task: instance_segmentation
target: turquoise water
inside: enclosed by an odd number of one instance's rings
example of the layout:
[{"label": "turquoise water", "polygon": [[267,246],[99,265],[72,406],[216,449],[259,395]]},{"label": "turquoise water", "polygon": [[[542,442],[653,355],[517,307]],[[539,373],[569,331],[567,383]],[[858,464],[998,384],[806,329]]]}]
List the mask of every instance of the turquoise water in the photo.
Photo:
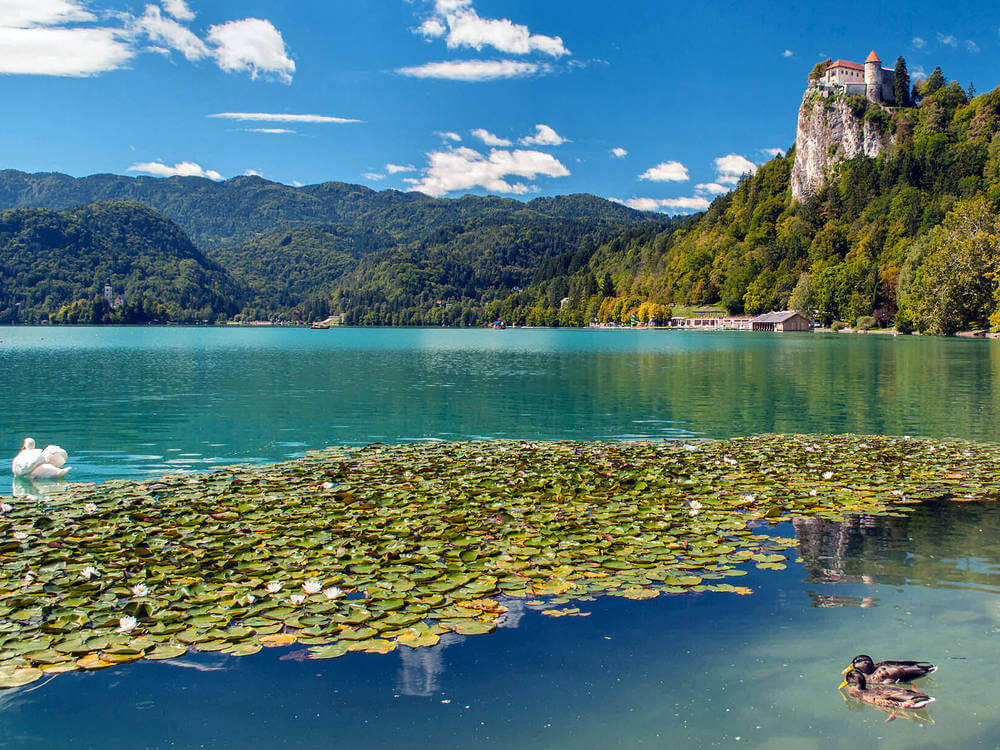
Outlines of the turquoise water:
[{"label": "turquoise water", "polygon": [[[25,436],[61,444],[71,452],[74,481],[95,481],[116,476],[144,476],[242,461],[276,461],[332,444],[491,438],[567,439],[623,439],[717,437],[770,432],[847,432],[961,437],[992,441],[1000,437],[1000,342],[909,337],[590,330],[235,329],[233,328],[0,328],[0,361],[6,406],[0,413],[0,439],[12,456]],[[9,477],[0,477],[0,493],[9,491]]]},{"label": "turquoise water", "polygon": [[[786,524],[777,531],[800,536],[804,561],[777,572],[753,571],[742,581],[754,595],[690,594],[637,602],[605,598],[583,604],[590,617],[553,619],[516,607],[496,635],[447,639],[434,648],[306,662],[295,646],[241,658],[196,653],[173,663],[142,662],[92,673],[71,673],[0,695],[0,746],[36,748],[407,748],[525,747],[538,748],[720,747],[725,748],[1000,748],[996,668],[1000,647],[1000,513],[995,503],[925,504],[912,518]],[[200,469],[236,461],[275,461],[332,443],[492,437],[601,439],[721,437],[758,432],[868,432],[997,440],[998,342],[882,337],[587,331],[523,331],[0,328],[0,365],[6,398],[0,426],[11,456],[25,435],[68,448],[77,481]],[[885,714],[845,702],[836,690],[841,666],[860,651],[882,658],[929,658],[941,668],[920,686],[938,698],[926,716],[884,724]]]}]

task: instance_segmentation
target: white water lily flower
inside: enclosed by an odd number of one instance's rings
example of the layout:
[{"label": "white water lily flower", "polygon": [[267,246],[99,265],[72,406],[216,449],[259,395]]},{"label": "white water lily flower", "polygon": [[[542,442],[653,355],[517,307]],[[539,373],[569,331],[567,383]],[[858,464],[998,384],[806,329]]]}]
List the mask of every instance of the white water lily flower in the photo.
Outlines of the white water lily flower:
[{"label": "white water lily flower", "polygon": [[723,458],[723,462],[729,465],[737,465],[738,461],[737,460],[727,456]]},{"label": "white water lily flower", "polygon": [[334,586],[323,590],[323,594],[330,600],[334,600],[343,596],[343,592],[339,587]]},{"label": "white water lily flower", "polygon": [[702,503],[696,500],[692,500],[689,504],[690,508],[694,510],[699,510],[703,507]]},{"label": "white water lily flower", "polygon": [[824,480],[828,480],[832,478],[833,476],[833,472],[831,471],[827,471],[823,472],[822,477]]},{"label": "white water lily flower", "polygon": [[10,511],[13,509],[11,505],[6,503],[0,503],[0,512],[1,512],[5,513]]},{"label": "white water lily flower", "polygon": [[96,504],[89,502],[83,505],[83,509],[85,513],[90,514],[95,513],[98,509]]},{"label": "white water lily flower", "polygon": [[292,605],[297,606],[302,604],[305,599],[305,595],[296,594],[292,594],[294,595],[290,595],[290,601]]},{"label": "white water lily flower", "polygon": [[331,481],[327,481],[322,484],[323,489],[328,489],[326,490],[333,489],[334,485]]},{"label": "white water lily flower", "polygon": [[18,531],[13,533],[13,538],[16,540],[22,541],[28,538],[27,534],[23,532]]},{"label": "white water lily flower", "polygon": [[34,573],[29,572],[24,576],[23,583],[24,586],[30,586],[34,582],[35,578]]},{"label": "white water lily flower", "polygon": [[315,594],[321,591],[322,587],[319,581],[313,580],[307,580],[302,586],[302,587],[306,594]]},{"label": "white water lily flower", "polygon": [[119,621],[119,626],[116,630],[117,633],[124,634],[130,633],[137,627],[138,623],[137,618],[130,616],[122,616]]},{"label": "white water lily flower", "polygon": [[92,578],[100,575],[99,570],[93,566],[88,565],[82,570],[80,574],[84,579],[89,581]]},{"label": "white water lily flower", "polygon": [[408,470],[404,472],[404,478],[409,479],[413,478],[414,475],[412,471]]},{"label": "white water lily flower", "polygon": [[689,516],[694,517],[698,515],[700,511],[695,508],[693,508],[688,511]]},{"label": "white water lily flower", "polygon": [[146,597],[149,593],[148,587],[144,584],[139,584],[134,585],[131,590],[134,596],[138,598]]},{"label": "white water lily flower", "polygon": [[742,499],[746,502],[751,503],[755,501],[756,499],[756,495],[754,494],[747,494],[742,496]]},{"label": "white water lily flower", "polygon": [[281,582],[275,581],[267,584],[266,589],[269,593],[275,594],[281,591],[283,586]]},{"label": "white water lily flower", "polygon": [[904,494],[902,490],[892,490],[891,493],[895,496],[901,496]]},{"label": "white water lily flower", "polygon": [[812,496],[817,496],[818,492],[819,491],[815,489],[811,489],[809,492],[809,495]]}]

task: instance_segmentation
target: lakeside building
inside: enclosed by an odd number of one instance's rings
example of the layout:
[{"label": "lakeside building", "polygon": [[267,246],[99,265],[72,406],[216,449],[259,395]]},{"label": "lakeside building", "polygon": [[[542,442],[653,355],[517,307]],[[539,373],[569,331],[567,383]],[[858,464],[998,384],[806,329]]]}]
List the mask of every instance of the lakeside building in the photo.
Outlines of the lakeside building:
[{"label": "lakeside building", "polygon": [[812,332],[812,326],[810,321],[795,311],[780,311],[755,316],[710,316],[672,317],[667,327],[673,329],[717,330],[782,332]]}]

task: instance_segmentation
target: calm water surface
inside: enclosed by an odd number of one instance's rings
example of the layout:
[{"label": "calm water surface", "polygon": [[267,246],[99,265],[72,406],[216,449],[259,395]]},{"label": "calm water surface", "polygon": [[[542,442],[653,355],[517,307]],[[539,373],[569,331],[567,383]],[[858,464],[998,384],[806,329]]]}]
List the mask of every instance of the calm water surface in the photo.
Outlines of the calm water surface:
[{"label": "calm water surface", "polygon": [[[139,663],[92,673],[70,674],[0,695],[0,746],[37,748],[316,748],[615,747],[837,748],[873,745],[890,748],[999,748],[996,665],[1000,659],[1000,513],[994,504],[942,503],[925,505],[911,518],[798,523],[779,530],[801,537],[803,561],[779,572],[752,571],[744,580],[755,595],[682,595],[637,602],[606,598],[583,604],[590,617],[551,619],[529,609],[516,611],[499,632],[381,656],[354,654],[332,661],[304,661],[298,649],[270,649],[247,658],[192,654],[176,663]],[[912,338],[590,331],[521,331],[0,328],[0,371],[6,397],[0,433],[12,456],[25,434],[69,448],[77,481],[202,469],[236,461],[274,461],[329,444],[469,438],[596,439],[721,437],[760,432],[870,432],[998,440],[1000,343]],[[859,651],[881,658],[930,658],[941,670],[920,685],[938,698],[926,716],[884,724],[885,714],[844,701],[835,689],[841,667]]]}]

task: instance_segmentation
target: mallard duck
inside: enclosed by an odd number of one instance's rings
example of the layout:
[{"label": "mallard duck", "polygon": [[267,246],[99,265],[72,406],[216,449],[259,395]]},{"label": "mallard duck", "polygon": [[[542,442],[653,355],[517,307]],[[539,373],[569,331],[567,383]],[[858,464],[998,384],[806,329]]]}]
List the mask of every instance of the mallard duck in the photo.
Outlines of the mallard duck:
[{"label": "mallard duck", "polygon": [[857,670],[866,675],[867,681],[874,684],[884,684],[906,682],[925,676],[936,671],[937,667],[930,663],[922,661],[888,660],[875,663],[870,656],[862,654],[855,657],[850,664],[841,673],[846,674],[853,670]]},{"label": "mallard duck", "polygon": [[852,669],[847,675],[843,682],[839,685],[838,690],[848,685],[848,694],[855,699],[874,706],[895,710],[900,709],[921,709],[936,699],[918,690],[890,685],[878,684],[869,686],[865,675],[857,669]]}]

